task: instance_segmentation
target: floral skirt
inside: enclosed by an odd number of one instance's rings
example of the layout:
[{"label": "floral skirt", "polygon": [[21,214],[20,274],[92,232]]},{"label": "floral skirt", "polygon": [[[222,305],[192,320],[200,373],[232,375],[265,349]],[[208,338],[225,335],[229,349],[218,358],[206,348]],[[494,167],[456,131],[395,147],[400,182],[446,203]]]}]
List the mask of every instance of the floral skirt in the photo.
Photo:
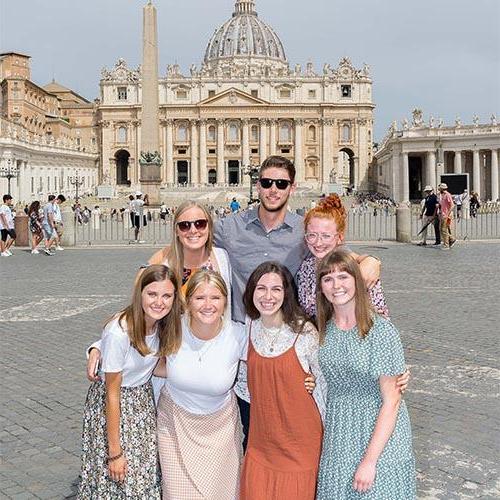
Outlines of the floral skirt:
[{"label": "floral skirt", "polygon": [[106,390],[104,382],[94,382],[89,389],[84,409],[84,416],[82,440],[82,459],[81,480],[77,498],[83,500],[148,499],[161,499],[161,479],[158,459],[156,433],[156,416],[151,382],[137,387],[122,387],[120,394],[121,419],[120,424],[120,437],[122,449],[127,460],[128,471],[125,481],[119,482],[109,479],[107,460],[108,454],[105,407]]}]

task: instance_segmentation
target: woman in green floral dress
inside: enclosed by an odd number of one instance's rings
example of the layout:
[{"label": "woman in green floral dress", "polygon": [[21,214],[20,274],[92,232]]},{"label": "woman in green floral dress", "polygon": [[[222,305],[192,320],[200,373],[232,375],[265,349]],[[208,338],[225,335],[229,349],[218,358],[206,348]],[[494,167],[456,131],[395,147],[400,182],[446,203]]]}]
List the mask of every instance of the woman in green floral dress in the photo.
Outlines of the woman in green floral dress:
[{"label": "woman in green floral dress", "polygon": [[415,499],[415,469],[410,422],[407,409],[396,383],[397,375],[405,370],[404,354],[399,335],[392,323],[373,312],[358,265],[350,255],[343,251],[333,251],[323,259],[318,268],[318,323],[321,339],[319,362],[328,386],[328,395],[322,453],[318,481],[317,500],[365,499],[390,500]]}]

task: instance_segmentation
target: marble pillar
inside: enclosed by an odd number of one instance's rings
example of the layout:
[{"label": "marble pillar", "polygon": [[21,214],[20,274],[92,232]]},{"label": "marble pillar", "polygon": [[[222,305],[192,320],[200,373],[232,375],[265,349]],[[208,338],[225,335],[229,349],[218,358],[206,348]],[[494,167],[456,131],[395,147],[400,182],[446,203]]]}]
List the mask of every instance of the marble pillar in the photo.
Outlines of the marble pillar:
[{"label": "marble pillar", "polygon": [[301,183],[305,181],[305,165],[303,159],[303,129],[304,121],[301,119],[295,119],[295,142],[294,147],[295,149],[294,162],[296,170],[296,182]]},{"label": "marble pillar", "polygon": [[268,119],[260,119],[260,142],[259,146],[260,156],[260,165],[264,162],[268,155],[267,150],[267,139]]},{"label": "marble pillar", "polygon": [[426,158],[426,183],[436,189],[436,155],[434,151],[428,151]]},{"label": "marble pillar", "polygon": [[[250,163],[250,156],[249,133],[249,125],[250,123],[249,119],[242,119],[242,167],[247,167]],[[249,185],[250,181],[250,175],[243,175],[243,179],[239,182],[245,185]]]},{"label": "marble pillar", "polygon": [[166,180],[167,184],[172,185],[174,182],[174,172],[173,149],[173,131],[174,121],[170,119],[166,120]]},{"label": "marble pillar", "polygon": [[403,152],[402,157],[403,155],[402,178],[402,199],[401,201],[405,202],[409,201],[409,157],[407,152]]},{"label": "marble pillar", "polygon": [[225,171],[224,150],[224,129],[225,119],[218,119],[217,122],[217,183],[221,185],[226,183]]},{"label": "marble pillar", "polygon": [[332,128],[334,124],[334,120],[329,118],[322,120],[322,185],[328,185],[330,181],[330,172],[333,167],[333,159],[332,145],[333,133]]},{"label": "marble pillar", "polygon": [[462,173],[462,151],[455,151],[454,156],[454,174],[458,174]]},{"label": "marble pillar", "polygon": [[207,163],[207,121],[203,119],[199,121],[199,165],[200,175],[199,182],[203,185],[208,182]]},{"label": "marble pillar", "polygon": [[491,152],[491,197],[492,201],[498,200],[499,196],[499,174],[498,153],[498,149],[492,149]]},{"label": "marble pillar", "polygon": [[481,184],[480,186],[481,181],[480,176],[481,178],[480,163],[480,157],[479,150],[473,150],[473,176],[472,189],[481,197]]},{"label": "marble pillar", "polygon": [[278,121],[275,119],[270,119],[269,122],[270,133],[269,146],[269,155],[276,155],[277,137],[277,131]]}]

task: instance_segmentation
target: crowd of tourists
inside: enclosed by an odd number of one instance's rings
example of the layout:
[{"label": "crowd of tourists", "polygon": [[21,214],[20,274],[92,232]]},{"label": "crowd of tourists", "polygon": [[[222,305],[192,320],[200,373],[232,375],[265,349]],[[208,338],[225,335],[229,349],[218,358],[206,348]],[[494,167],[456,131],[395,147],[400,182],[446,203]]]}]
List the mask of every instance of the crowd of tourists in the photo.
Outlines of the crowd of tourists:
[{"label": "crowd of tourists", "polygon": [[79,498],[194,500],[258,500],[415,499],[415,469],[410,423],[403,395],[409,379],[398,329],[391,323],[380,280],[380,261],[372,256],[355,254],[345,243],[346,211],[337,194],[324,198],[302,218],[286,209],[295,188],[295,168],[287,158],[272,156],[262,163],[257,187],[260,203],[250,209],[239,210],[214,222],[210,210],[195,201],[185,201],[173,212],[171,244],[155,253],[137,272],[130,304],[107,321],[101,338],[88,349],[87,376],[92,381],[85,404]]}]

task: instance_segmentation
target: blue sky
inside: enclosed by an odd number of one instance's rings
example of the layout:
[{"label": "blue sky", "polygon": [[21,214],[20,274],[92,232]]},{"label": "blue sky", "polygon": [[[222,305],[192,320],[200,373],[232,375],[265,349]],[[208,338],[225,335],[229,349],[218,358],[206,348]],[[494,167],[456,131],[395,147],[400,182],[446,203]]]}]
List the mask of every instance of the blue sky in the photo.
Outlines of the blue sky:
[{"label": "blue sky", "polygon": [[[348,56],[358,68],[366,62],[372,70],[376,108],[375,137],[380,140],[392,120],[411,116],[412,107],[420,107],[426,116],[442,117],[450,124],[459,115],[464,123],[470,123],[474,114],[478,114],[482,122],[487,122],[492,112],[500,116],[500,0],[316,0],[307,2],[298,0],[255,0],[259,16],[273,27],[281,38],[290,64],[312,62],[320,73],[325,61],[335,66],[342,56]],[[111,67],[120,56],[135,68],[140,62],[143,0],[0,0],[0,51],[18,51],[32,55],[32,79],[42,86],[53,78],[90,99],[97,97],[100,71],[103,66]],[[232,15],[234,0],[155,0],[158,11],[160,62],[160,74],[165,74],[167,64],[177,62],[186,71],[192,63],[200,64],[209,38],[215,29]]]}]

